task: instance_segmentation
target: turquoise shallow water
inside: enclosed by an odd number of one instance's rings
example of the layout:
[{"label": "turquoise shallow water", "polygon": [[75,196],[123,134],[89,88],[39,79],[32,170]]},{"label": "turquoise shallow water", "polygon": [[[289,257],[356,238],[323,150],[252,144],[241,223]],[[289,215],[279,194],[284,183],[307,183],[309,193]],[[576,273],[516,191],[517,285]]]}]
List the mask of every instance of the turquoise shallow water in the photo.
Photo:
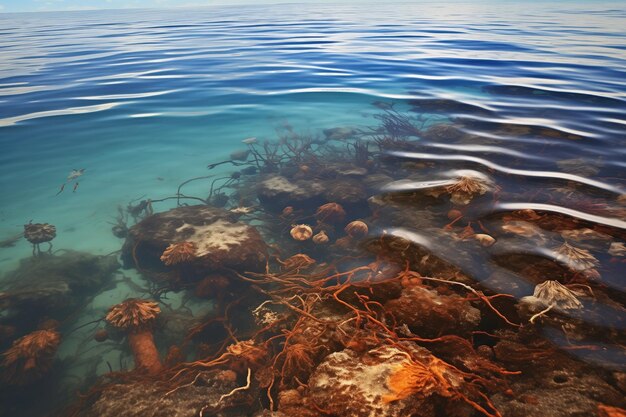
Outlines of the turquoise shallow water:
[{"label": "turquoise shallow water", "polygon": [[[192,177],[232,172],[224,165],[209,172],[206,165],[228,159],[231,153],[245,148],[242,139],[275,140],[280,133],[291,130],[324,138],[324,128],[377,126],[380,114],[391,104],[401,111],[417,110],[433,121],[457,121],[475,139],[459,143],[446,139],[421,138],[424,148],[408,153],[388,149],[394,156],[416,162],[442,162],[441,175],[454,169],[474,169],[494,177],[514,190],[534,185],[539,191],[532,203],[526,195],[506,192],[494,210],[508,211],[529,208],[557,212],[620,230],[624,239],[624,211],[604,212],[576,194],[557,197],[553,189],[572,186],[584,196],[612,202],[625,193],[626,121],[626,9],[617,2],[557,2],[516,4],[509,2],[478,2],[399,4],[238,6],[193,9],[94,11],[59,13],[0,14],[0,240],[22,233],[23,224],[48,222],[58,227],[53,249],[72,249],[103,255],[118,251],[124,241],[110,233],[119,206],[147,198],[157,199],[174,195],[179,184]],[[32,247],[24,239],[0,250],[0,273],[10,271],[31,254]],[[98,297],[79,322],[99,317],[106,307],[132,294],[132,288],[121,285]],[[622,261],[603,271],[605,284],[623,293]],[[209,185],[201,180],[185,186],[185,194],[207,197]],[[61,356],[72,359],[82,339],[65,342]],[[76,181],[65,181],[71,170],[85,168],[84,174]],[[430,246],[446,260],[455,258],[435,242]],[[175,207],[175,200],[154,204],[156,212]],[[464,265],[472,274],[480,275],[482,266]],[[76,375],[85,373],[83,364],[76,364]],[[106,363],[100,363],[98,373],[106,372]],[[419,189],[420,183],[411,183],[408,190]]]}]

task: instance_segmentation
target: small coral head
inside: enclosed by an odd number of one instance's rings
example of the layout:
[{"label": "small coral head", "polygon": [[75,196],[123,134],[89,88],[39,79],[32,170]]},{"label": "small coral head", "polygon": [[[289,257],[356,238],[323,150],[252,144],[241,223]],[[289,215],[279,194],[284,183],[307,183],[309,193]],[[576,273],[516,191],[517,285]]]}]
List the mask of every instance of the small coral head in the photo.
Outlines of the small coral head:
[{"label": "small coral head", "polygon": [[455,182],[446,187],[446,192],[450,194],[452,203],[459,205],[467,205],[476,196],[485,194],[491,187],[489,180],[480,176],[476,175],[477,176],[465,175],[460,176]]},{"label": "small coral head", "polygon": [[106,317],[106,321],[110,323],[112,326],[126,330],[140,330],[149,327],[154,321],[160,313],[160,309],[157,303],[149,300],[133,299],[128,299],[112,307],[111,307]]},{"label": "small coral head", "polygon": [[24,226],[24,236],[30,243],[34,244],[38,244],[51,241],[56,237],[56,226],[46,223],[30,223],[25,225]]},{"label": "small coral head", "polygon": [[297,225],[292,226],[290,233],[293,239],[300,241],[304,241],[310,239],[313,234],[312,228],[310,226],[303,224]]},{"label": "small coral head", "polygon": [[164,251],[160,258],[163,263],[168,266],[174,265],[190,261],[191,260],[196,257],[196,245],[192,242],[177,242],[179,243],[170,244]]},{"label": "small coral head", "polygon": [[369,229],[366,223],[360,220],[356,220],[349,223],[343,230],[351,237],[356,239],[363,238],[369,233]]},{"label": "small coral head", "polygon": [[554,305],[558,309],[569,310],[582,308],[582,304],[573,292],[557,281],[553,280],[548,280],[535,287],[533,296],[539,299],[547,306]]},{"label": "small coral head", "polygon": [[56,352],[60,342],[60,334],[54,330],[39,330],[28,334],[15,341],[12,346],[3,355],[2,361],[3,375],[2,379],[12,384],[21,385],[27,384],[37,379],[50,369]]},{"label": "small coral head", "polygon": [[319,207],[316,211],[315,216],[318,221],[324,223],[339,223],[343,221],[346,215],[345,211],[341,205],[337,203],[328,203]]}]

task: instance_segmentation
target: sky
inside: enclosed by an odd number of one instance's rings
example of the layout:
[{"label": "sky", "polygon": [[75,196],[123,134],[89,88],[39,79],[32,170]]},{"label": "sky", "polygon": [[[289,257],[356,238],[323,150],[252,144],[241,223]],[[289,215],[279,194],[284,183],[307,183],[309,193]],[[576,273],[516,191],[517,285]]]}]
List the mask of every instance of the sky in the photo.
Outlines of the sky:
[{"label": "sky", "polygon": [[[260,4],[293,3],[303,2],[310,3],[327,3],[336,2],[336,0],[0,0],[0,13],[18,12],[54,11],[77,10],[118,9],[133,8],[160,8],[183,7],[241,4]],[[361,0],[342,0],[342,2],[351,3],[359,2]]]},{"label": "sky", "polygon": [[[221,5],[252,4],[301,3],[348,3],[373,2],[373,0],[0,0],[0,13],[21,12],[54,11],[87,10],[136,8],[168,8]],[[565,3],[570,2],[579,3],[589,0],[551,0]],[[438,0],[393,0],[410,2],[421,1],[440,1]],[[483,2],[487,0],[459,0],[470,2]],[[515,3],[520,0],[495,0],[499,1],[507,1]],[[539,3],[544,0],[525,0]]]}]

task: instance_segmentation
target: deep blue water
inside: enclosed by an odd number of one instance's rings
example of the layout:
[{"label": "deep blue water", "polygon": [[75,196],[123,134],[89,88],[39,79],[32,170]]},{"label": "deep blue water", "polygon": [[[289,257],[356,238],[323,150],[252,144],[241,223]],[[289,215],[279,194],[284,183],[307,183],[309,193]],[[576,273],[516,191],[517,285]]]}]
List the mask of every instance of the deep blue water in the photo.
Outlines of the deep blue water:
[{"label": "deep blue water", "polygon": [[[544,2],[530,5],[485,3],[369,5],[294,5],[210,8],[194,10],[130,10],[62,13],[0,14],[0,123],[1,233],[8,236],[32,218],[75,229],[74,234],[59,235],[58,244],[105,252],[115,250],[116,240],[110,240],[106,220],[119,204],[141,196],[166,193],[182,180],[202,173],[206,162],[223,158],[246,137],[272,138],[276,127],[286,124],[315,133],[327,127],[371,124],[372,100],[403,102],[412,98],[442,98],[476,106],[453,108],[451,116],[463,115],[474,121],[477,132],[490,123],[508,123],[546,127],[580,136],[581,140],[550,141],[546,158],[554,160],[573,158],[602,161],[606,169],[618,171],[624,168],[625,88],[624,10],[613,3]],[[498,137],[493,146],[500,149],[518,146],[526,157],[534,154],[533,146],[546,146],[543,138],[527,139],[523,147],[515,137]],[[54,195],[71,169],[87,168],[76,194]],[[2,266],[29,248],[2,256]],[[529,169],[543,169],[544,162],[527,159]],[[498,151],[486,155],[498,162]]]},{"label": "deep blue water", "polygon": [[[446,160],[450,168],[473,166],[510,184],[527,181],[543,191],[574,184],[588,186],[583,193],[612,201],[625,192],[626,138],[626,9],[617,2],[459,2],[459,3],[246,6],[171,10],[128,10],[57,13],[0,14],[0,239],[20,233],[25,222],[50,222],[58,227],[54,247],[104,254],[118,250],[121,244],[109,231],[118,206],[135,199],[171,196],[179,183],[191,177],[207,175],[206,164],[226,159],[249,137],[272,140],[282,128],[323,136],[323,128],[374,125],[381,109],[372,102],[394,103],[401,110],[415,104],[437,120],[461,120],[465,131],[476,135],[476,141],[459,145],[425,140],[422,152],[403,156],[422,161]],[[597,214],[573,198],[548,199],[547,192],[534,203],[581,218],[623,229],[625,217]],[[0,272],[8,271],[32,251],[25,241],[0,250]],[[528,201],[509,193],[499,203],[501,209],[533,208]],[[56,196],[71,169],[86,168],[75,193],[72,182]],[[95,303],[94,309],[102,309],[129,293],[124,288]],[[190,194],[206,194],[206,184],[196,183],[185,189]],[[174,205],[162,203],[158,211]]]}]

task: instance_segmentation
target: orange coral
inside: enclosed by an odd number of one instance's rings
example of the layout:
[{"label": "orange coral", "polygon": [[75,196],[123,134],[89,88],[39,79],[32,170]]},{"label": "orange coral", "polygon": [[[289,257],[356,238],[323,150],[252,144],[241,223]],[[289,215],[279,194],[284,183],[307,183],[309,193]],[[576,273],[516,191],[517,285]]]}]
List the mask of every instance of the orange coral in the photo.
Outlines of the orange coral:
[{"label": "orange coral", "polygon": [[181,263],[186,262],[195,258],[196,250],[196,245],[192,242],[177,242],[179,243],[170,244],[164,251],[160,258],[165,265],[169,266]]},{"label": "orange coral", "polygon": [[[479,392],[476,387],[465,381],[464,376],[468,376],[449,364],[433,356],[423,363],[414,359],[407,353],[407,360],[397,367],[387,380],[387,384],[390,394],[383,395],[383,401],[387,403],[403,399],[413,395],[425,397],[435,394],[457,400],[463,401],[487,417],[502,417],[498,411],[487,397]],[[481,397],[488,407],[483,406],[469,397]]]},{"label": "orange coral", "polygon": [[619,408],[600,404],[598,407],[599,416],[602,417],[626,417],[626,410]]},{"label": "orange coral", "polygon": [[106,317],[106,319],[111,325],[128,331],[128,338],[130,346],[134,356],[136,367],[140,369],[144,369],[153,374],[158,373],[162,368],[158,353],[154,341],[151,326],[156,318],[160,313],[160,309],[157,303],[149,300],[129,299],[112,307]]},{"label": "orange coral", "polygon": [[3,354],[2,367],[4,370],[2,379],[10,383],[21,385],[27,384],[39,378],[50,369],[57,349],[60,343],[60,334],[54,330],[39,330],[26,335],[15,341],[12,346]]},{"label": "orange coral", "polygon": [[433,393],[439,384],[445,386],[449,384],[444,380],[438,380],[435,375],[428,367],[421,363],[411,360],[407,360],[394,371],[388,378],[387,385],[391,393],[383,396],[383,401],[387,403],[403,399],[415,394],[421,395],[425,397]]}]

